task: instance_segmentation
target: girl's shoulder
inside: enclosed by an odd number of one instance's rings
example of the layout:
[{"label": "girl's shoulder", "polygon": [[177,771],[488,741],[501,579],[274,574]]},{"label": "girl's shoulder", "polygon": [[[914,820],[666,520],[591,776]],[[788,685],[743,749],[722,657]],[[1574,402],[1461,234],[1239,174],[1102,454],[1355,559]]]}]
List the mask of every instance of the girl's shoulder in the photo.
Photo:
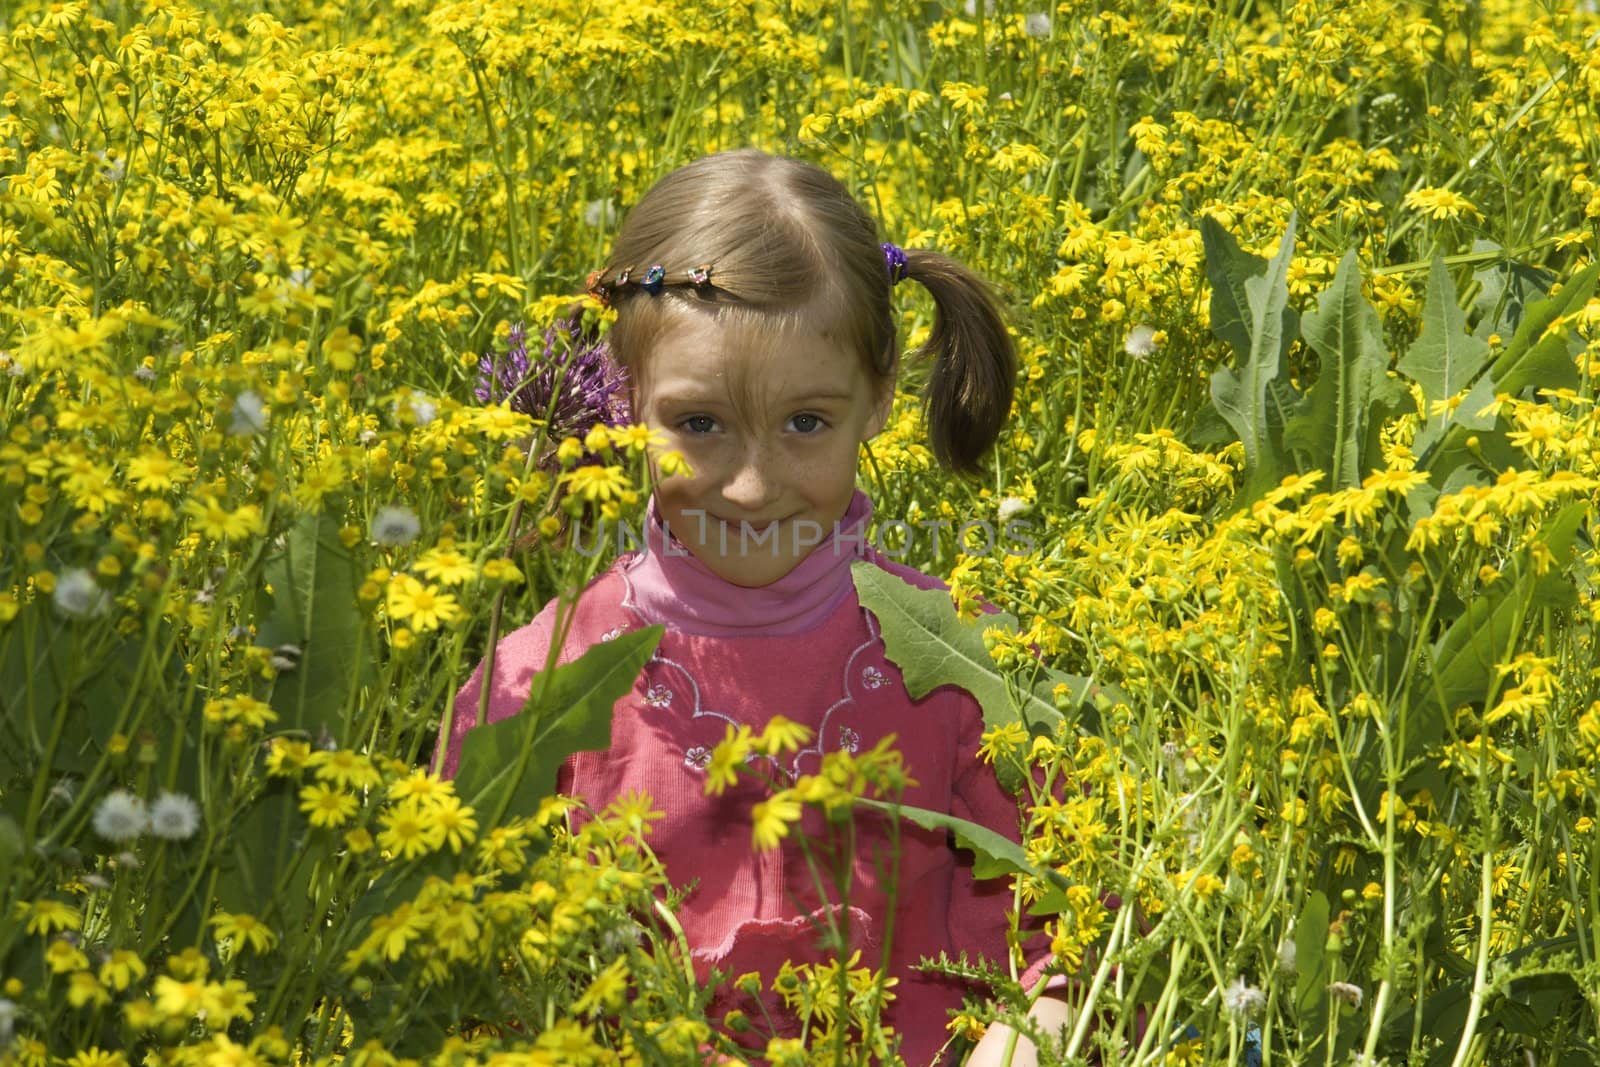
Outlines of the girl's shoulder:
[{"label": "girl's shoulder", "polygon": [[509,653],[520,660],[532,659],[543,664],[559,623],[568,615],[563,651],[557,662],[566,662],[598,641],[609,639],[626,626],[631,617],[627,601],[627,586],[620,572],[628,557],[621,557],[609,568],[596,577],[574,598],[564,602],[559,597],[551,599],[528,623],[506,635],[497,646],[499,653]]}]

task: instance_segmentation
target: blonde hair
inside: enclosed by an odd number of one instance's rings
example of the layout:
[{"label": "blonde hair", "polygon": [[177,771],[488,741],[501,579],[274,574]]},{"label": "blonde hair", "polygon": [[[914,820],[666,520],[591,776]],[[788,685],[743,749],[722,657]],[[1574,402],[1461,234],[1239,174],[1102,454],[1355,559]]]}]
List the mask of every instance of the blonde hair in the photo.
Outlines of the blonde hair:
[{"label": "blonde hair", "polygon": [[[874,384],[888,392],[898,370],[898,344],[891,302],[893,284],[873,220],[837,179],[815,165],[750,149],[705,156],[662,177],[627,215],[607,266],[591,277],[591,287],[606,290],[618,313],[610,338],[614,356],[637,376],[648,352],[674,313],[692,309],[755,323],[766,329],[818,328],[818,315],[832,318],[825,326],[858,352]],[[947,256],[928,250],[906,250],[905,276],[923,285],[935,301],[933,332],[914,357],[933,359],[922,398],[933,451],[943,465],[970,473],[996,439],[1009,411],[1015,384],[1015,353],[994,296],[982,278]],[[646,277],[657,264],[664,269],[660,278]]]}]

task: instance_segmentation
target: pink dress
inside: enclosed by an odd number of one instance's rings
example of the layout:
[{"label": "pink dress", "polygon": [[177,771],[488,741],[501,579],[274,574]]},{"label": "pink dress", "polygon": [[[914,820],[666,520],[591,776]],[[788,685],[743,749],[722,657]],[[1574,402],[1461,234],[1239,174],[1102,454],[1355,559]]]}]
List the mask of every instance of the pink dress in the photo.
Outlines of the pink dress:
[{"label": "pink dress", "polygon": [[[576,755],[564,768],[558,788],[598,809],[630,790],[648,794],[665,814],[647,838],[674,885],[697,883],[677,912],[702,980],[714,968],[732,977],[758,970],[769,983],[783,962],[820,961],[814,918],[838,898],[820,893],[793,836],[766,854],[752,846],[750,810],[767,788],[746,778],[717,797],[705,793],[705,767],[729,725],[748,725],[756,734],[776,714],[812,728],[811,743],[765,770],[782,781],[815,771],[826,750],[866,751],[891,733],[914,782],[903,801],[981,823],[1016,839],[1019,808],[976,755],[983,729],[980,707],[965,691],[949,686],[912,701],[884,650],[875,619],[858,604],[849,568],[860,557],[922,588],[943,587],[938,580],[888,560],[858,539],[872,511],[867,496],[858,492],[834,537],[823,541],[793,572],[769,586],[751,589],[729,584],[673,543],[622,556],[581,594],[561,663],[629,629],[663,622],[666,633],[629,695],[616,703],[610,750]],[[898,981],[885,1021],[900,1035],[907,1064],[930,1064],[947,1041],[948,1010],[959,1008],[964,987],[958,980],[914,970],[918,961],[944,953],[1006,961],[1005,912],[1013,899],[1005,880],[975,881],[966,855],[951,848],[945,835],[903,823],[889,968]],[[889,835],[877,817],[858,814],[847,929],[865,964],[877,965],[891,908],[883,885]],[[554,604],[498,645],[488,709],[490,722],[517,713],[544,661],[554,620]],[[474,721],[483,681],[481,666],[457,696],[443,770],[454,775],[462,737]],[[741,1007],[760,1025],[761,1014],[729,982],[712,1011]],[[824,823],[814,815],[800,828],[822,837]]]}]

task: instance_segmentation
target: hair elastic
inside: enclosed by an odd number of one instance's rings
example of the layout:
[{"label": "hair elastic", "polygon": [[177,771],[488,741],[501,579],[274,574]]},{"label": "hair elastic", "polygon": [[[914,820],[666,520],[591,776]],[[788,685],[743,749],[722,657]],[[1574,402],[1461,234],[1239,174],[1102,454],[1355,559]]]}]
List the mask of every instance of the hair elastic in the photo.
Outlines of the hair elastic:
[{"label": "hair elastic", "polygon": [[892,242],[885,242],[880,245],[883,252],[891,286],[896,285],[907,277],[908,260],[905,251]]}]

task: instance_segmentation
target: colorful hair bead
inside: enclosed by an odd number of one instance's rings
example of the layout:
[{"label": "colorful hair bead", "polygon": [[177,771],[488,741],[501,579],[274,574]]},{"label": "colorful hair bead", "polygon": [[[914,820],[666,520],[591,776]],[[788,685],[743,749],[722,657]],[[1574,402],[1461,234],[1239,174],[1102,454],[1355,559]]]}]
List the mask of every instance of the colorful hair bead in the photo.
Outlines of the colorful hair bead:
[{"label": "colorful hair bead", "polygon": [[648,268],[640,284],[643,289],[652,295],[658,294],[661,290],[665,277],[665,268],[659,264],[654,264]]},{"label": "colorful hair bead", "polygon": [[586,292],[603,306],[609,307],[611,291],[602,281],[604,270],[595,270],[590,272],[586,280]]},{"label": "colorful hair bead", "polygon": [[710,282],[712,268],[710,264],[703,264],[693,268],[690,272],[689,277],[692,284],[697,287],[706,287]]},{"label": "colorful hair bead", "polygon": [[628,285],[631,280],[632,272],[632,266],[623,269],[619,274],[615,283],[618,288]]}]

